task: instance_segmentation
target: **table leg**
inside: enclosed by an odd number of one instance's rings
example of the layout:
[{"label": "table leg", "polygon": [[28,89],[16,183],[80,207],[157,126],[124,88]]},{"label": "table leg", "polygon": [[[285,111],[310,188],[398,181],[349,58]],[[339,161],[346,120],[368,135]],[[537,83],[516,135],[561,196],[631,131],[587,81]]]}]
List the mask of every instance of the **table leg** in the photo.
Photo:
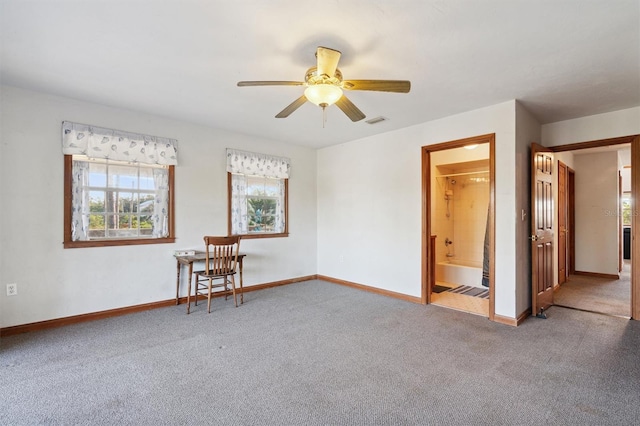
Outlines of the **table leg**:
[{"label": "table leg", "polygon": [[244,259],[240,258],[239,263],[239,270],[240,284],[240,288],[241,304],[243,304],[243,260]]},{"label": "table leg", "polygon": [[176,305],[180,304],[179,303],[179,293],[180,279],[181,265],[179,261],[177,261],[177,272],[176,291]]},{"label": "table leg", "polygon": [[[188,263],[188,271],[189,275],[188,280],[187,305],[188,303],[187,310],[188,315],[190,312],[190,304],[191,286],[192,282],[193,266],[193,262]],[[196,299],[196,305],[197,303],[197,290],[195,295]]]}]

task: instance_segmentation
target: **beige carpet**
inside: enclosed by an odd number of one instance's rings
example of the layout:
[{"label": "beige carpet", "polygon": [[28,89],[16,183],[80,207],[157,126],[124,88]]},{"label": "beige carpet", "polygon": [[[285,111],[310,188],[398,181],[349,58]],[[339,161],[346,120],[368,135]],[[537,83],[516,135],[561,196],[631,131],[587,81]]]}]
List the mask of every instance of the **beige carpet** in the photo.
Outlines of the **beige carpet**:
[{"label": "beige carpet", "polygon": [[569,307],[611,315],[630,317],[631,313],[631,295],[630,272],[630,264],[625,264],[619,280],[614,280],[577,275],[571,275],[568,282],[561,285],[554,295],[554,305]]}]

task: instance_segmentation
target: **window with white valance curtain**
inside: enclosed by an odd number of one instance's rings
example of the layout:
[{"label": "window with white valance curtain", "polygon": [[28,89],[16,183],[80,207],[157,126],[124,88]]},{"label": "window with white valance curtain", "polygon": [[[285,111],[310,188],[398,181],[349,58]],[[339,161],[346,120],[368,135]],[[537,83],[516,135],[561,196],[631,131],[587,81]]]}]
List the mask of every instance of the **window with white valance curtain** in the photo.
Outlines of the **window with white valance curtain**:
[{"label": "window with white valance curtain", "polygon": [[116,245],[146,244],[172,242],[176,239],[173,233],[174,166],[177,162],[177,140],[128,132],[64,121],[62,128],[62,147],[65,158],[65,225],[64,240],[65,248]]},{"label": "window with white valance curtain", "polygon": [[227,168],[229,183],[229,235],[256,236],[288,236],[288,182],[290,170],[290,160],[286,158],[231,149],[227,149]]}]

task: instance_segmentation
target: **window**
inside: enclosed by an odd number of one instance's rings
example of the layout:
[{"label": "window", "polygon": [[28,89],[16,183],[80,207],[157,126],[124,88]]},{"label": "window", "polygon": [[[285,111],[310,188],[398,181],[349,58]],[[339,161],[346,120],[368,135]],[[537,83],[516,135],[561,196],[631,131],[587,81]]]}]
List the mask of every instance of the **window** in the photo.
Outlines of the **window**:
[{"label": "window", "polygon": [[622,195],[621,202],[622,220],[624,226],[631,226],[632,222],[632,211],[631,196],[628,192]]},{"label": "window", "polygon": [[227,150],[228,192],[229,196],[228,211],[228,229],[229,235],[241,235],[247,238],[274,237],[288,236],[288,179],[289,163],[288,159],[232,150]]},{"label": "window", "polygon": [[[175,143],[158,142],[152,137],[118,132],[114,135],[107,130],[65,122],[63,126],[63,145],[65,178],[64,193],[64,248],[166,243],[174,242],[174,181]],[[135,161],[123,161],[122,158],[131,158]],[[92,157],[86,156],[87,152],[93,153]],[[82,143],[83,138],[90,141]]]}]

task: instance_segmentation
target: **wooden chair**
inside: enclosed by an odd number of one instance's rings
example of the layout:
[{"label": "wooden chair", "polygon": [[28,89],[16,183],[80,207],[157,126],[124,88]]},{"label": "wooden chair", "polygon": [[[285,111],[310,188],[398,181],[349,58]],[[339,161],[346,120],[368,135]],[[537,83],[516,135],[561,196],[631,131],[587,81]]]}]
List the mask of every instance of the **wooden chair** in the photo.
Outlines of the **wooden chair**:
[{"label": "wooden chair", "polygon": [[[240,236],[229,236],[225,237],[215,236],[204,236],[206,254],[205,265],[205,270],[194,271],[195,279],[195,306],[199,295],[207,295],[208,305],[208,313],[210,313],[211,303],[211,298],[214,288],[223,288],[226,301],[229,291],[230,284],[236,308],[238,305],[236,296],[235,277],[237,266],[237,258],[239,250],[240,240]],[[190,313],[190,303],[189,301],[187,313]]]}]

